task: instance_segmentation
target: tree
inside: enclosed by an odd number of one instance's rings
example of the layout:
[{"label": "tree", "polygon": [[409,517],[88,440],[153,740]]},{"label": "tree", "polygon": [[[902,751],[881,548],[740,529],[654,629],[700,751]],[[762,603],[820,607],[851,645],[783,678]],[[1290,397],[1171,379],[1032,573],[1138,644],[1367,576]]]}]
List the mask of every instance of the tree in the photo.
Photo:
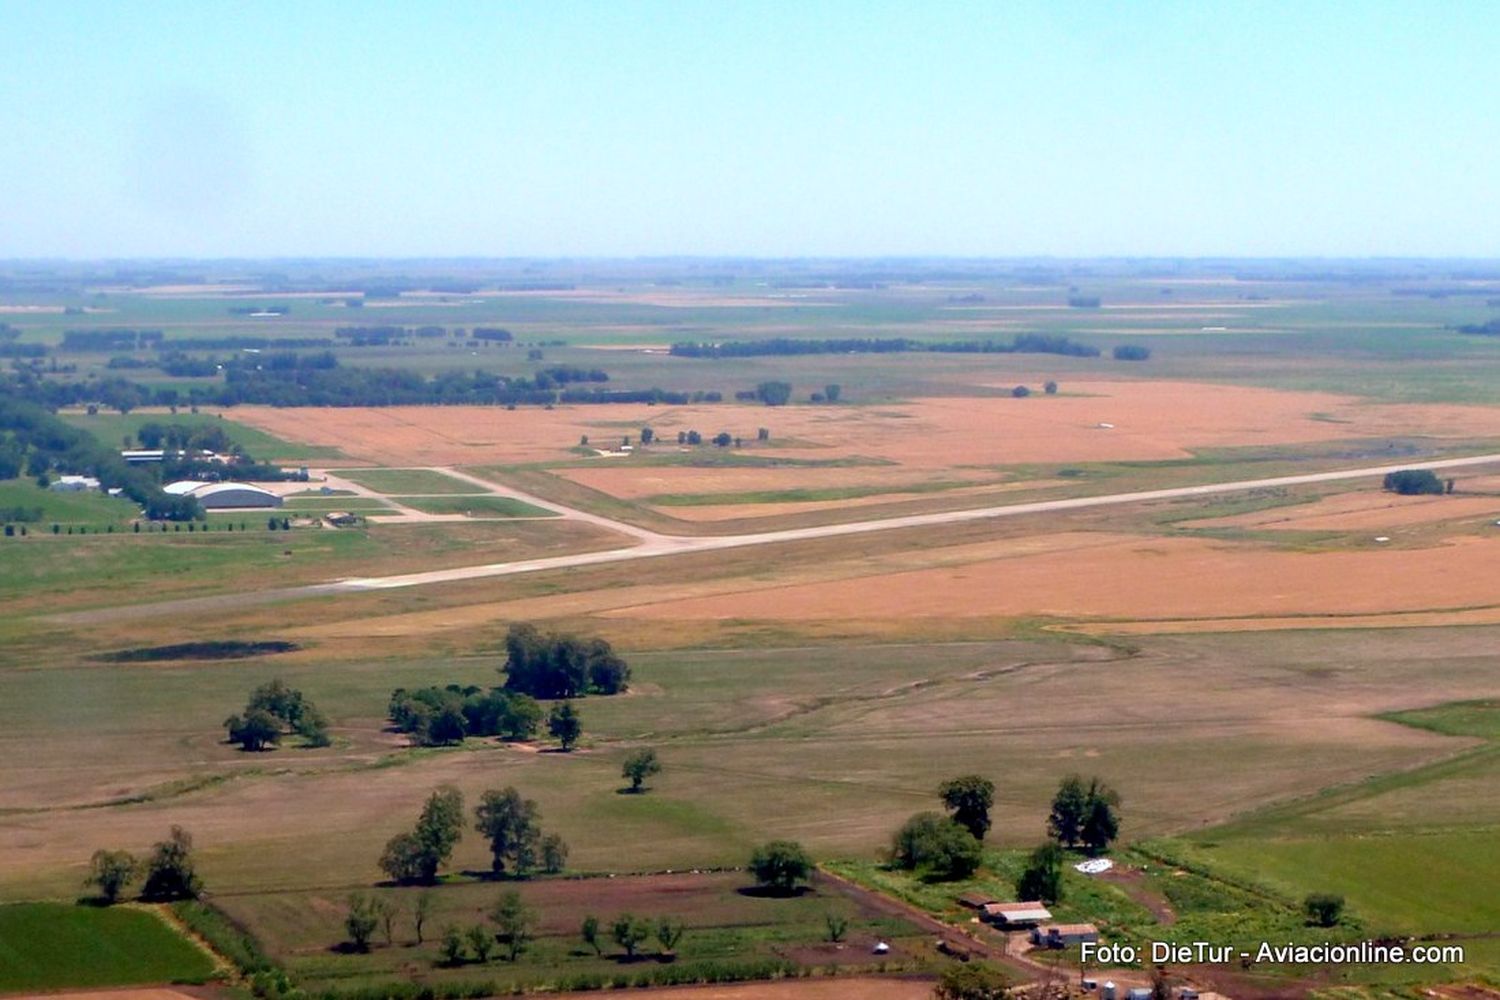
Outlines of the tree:
[{"label": "tree", "polygon": [[759,885],[779,893],[790,894],[795,890],[797,883],[806,881],[810,878],[813,866],[811,860],[801,844],[791,841],[779,840],[767,843],[756,849],[750,860],[749,867]]},{"label": "tree", "polygon": [[899,867],[919,872],[924,878],[939,880],[964,878],[976,871],[982,858],[982,847],[969,831],[955,822],[935,812],[923,812],[914,815],[893,835],[891,861]]},{"label": "tree", "polygon": [[466,933],[466,939],[478,962],[483,963],[487,962],[496,942],[495,934],[485,924],[475,924],[470,927]]},{"label": "tree", "polygon": [[462,742],[466,735],[465,719],[461,709],[455,705],[445,705],[432,715],[426,730],[426,742],[431,745],[449,745]]},{"label": "tree", "polygon": [[728,431],[722,431],[713,437],[713,442],[717,447],[724,448],[733,443],[733,437]]},{"label": "tree", "polygon": [[201,891],[201,881],[196,873],[192,850],[192,837],[178,825],[171,828],[168,839],[155,844],[146,865],[146,876],[141,895],[147,901],[156,902],[196,898]]},{"label": "tree", "polygon": [[461,839],[463,823],[463,797],[459,790],[450,786],[442,786],[430,795],[413,831],[395,836],[387,844],[379,865],[397,881],[435,882],[438,868],[450,858],[455,845]]},{"label": "tree", "polygon": [[1011,395],[1015,398],[1025,398],[1031,396],[1031,390],[1026,385],[1016,385],[1011,391]]},{"label": "tree", "polygon": [[1080,834],[1080,839],[1088,852],[1097,854],[1105,850],[1118,837],[1119,821],[1115,810],[1120,798],[1112,789],[1095,780],[1090,783],[1088,802],[1088,808]]},{"label": "tree", "polygon": [[1049,380],[1044,383],[1044,393],[1047,395],[1053,395],[1057,394],[1059,387],[1057,382],[1053,380]]},{"label": "tree", "polygon": [[770,439],[770,433],[769,428],[761,427],[757,431],[757,440],[764,443]]},{"label": "tree", "polygon": [[785,404],[790,400],[793,387],[789,383],[778,381],[767,381],[759,384],[755,391],[755,397],[768,406],[780,406]]},{"label": "tree", "polygon": [[978,840],[983,840],[991,825],[989,811],[993,803],[994,782],[977,775],[966,775],[944,782],[939,788],[939,795],[955,822],[966,828]]},{"label": "tree", "polygon": [[543,871],[549,874],[557,874],[565,868],[569,850],[568,846],[559,834],[553,833],[543,836],[541,844],[541,858]]},{"label": "tree", "polygon": [[361,892],[350,895],[348,902],[349,911],[345,920],[345,928],[354,951],[367,952],[372,938],[380,920],[377,904]]},{"label": "tree", "polygon": [[237,715],[229,717],[224,724],[228,733],[228,741],[240,745],[246,752],[258,752],[273,746],[279,741],[281,734],[281,724],[277,718],[263,709],[251,709],[242,717]]},{"label": "tree", "polygon": [[508,961],[514,962],[525,949],[534,936],[536,921],[535,912],[524,904],[518,891],[510,890],[503,894],[489,915],[498,928],[497,938],[506,948]]},{"label": "tree", "polygon": [[625,951],[627,958],[633,959],[640,944],[650,936],[652,929],[647,922],[628,913],[624,913],[616,917],[612,924],[611,931],[613,939]]},{"label": "tree", "polygon": [[499,791],[491,790],[484,793],[475,811],[475,829],[488,839],[492,857],[492,872],[498,875],[505,874],[508,865],[515,874],[524,875],[535,855],[541,833],[537,823],[540,813],[534,800],[524,799],[513,786]]},{"label": "tree", "polygon": [[89,876],[84,884],[97,886],[101,898],[108,904],[113,904],[119,899],[126,886],[138,876],[141,863],[128,851],[111,851],[102,849],[95,852],[91,859]]},{"label": "tree", "polygon": [[641,445],[646,446],[652,444],[655,438],[655,433],[653,429],[649,427],[643,427],[640,432],[640,441]]},{"label": "tree", "polygon": [[553,706],[549,716],[548,723],[549,733],[560,742],[562,751],[569,753],[581,734],[581,719],[570,701],[565,701]]},{"label": "tree", "polygon": [[1438,495],[1445,493],[1444,484],[1433,471],[1422,469],[1405,469],[1389,473],[1384,477],[1382,489],[1402,495],[1421,495],[1425,494]]},{"label": "tree", "polygon": [[412,916],[417,945],[423,944],[423,936],[424,926],[431,916],[436,903],[435,896],[431,890],[424,890],[417,896],[414,904]]},{"label": "tree", "polygon": [[602,948],[599,937],[600,923],[597,917],[591,914],[584,917],[580,929],[580,936],[584,943],[593,949],[597,955],[602,955]]},{"label": "tree", "polygon": [[1026,866],[1017,882],[1017,897],[1022,900],[1034,900],[1055,903],[1062,899],[1063,851],[1056,843],[1048,842],[1037,847],[1030,855]]},{"label": "tree", "polygon": [[1337,925],[1341,918],[1345,903],[1344,896],[1323,893],[1315,893],[1307,896],[1303,902],[1303,909],[1309,922],[1319,927],[1329,928]]},{"label": "tree", "polygon": [[841,385],[837,384],[827,384],[824,388],[824,396],[828,403],[837,403],[841,395]]},{"label": "tree", "polygon": [[633,752],[625,759],[622,769],[622,776],[630,781],[630,791],[634,793],[641,792],[646,778],[661,772],[661,765],[653,748],[643,748]]},{"label": "tree", "polygon": [[658,920],[655,929],[655,935],[663,955],[671,954],[684,933],[684,925],[680,922],[674,923],[669,917],[663,917]]},{"label": "tree", "polygon": [[394,924],[398,909],[394,901],[389,898],[382,896],[374,899],[372,905],[375,914],[379,920],[383,929],[387,945],[390,946],[394,944]]},{"label": "tree", "polygon": [[831,913],[824,914],[828,940],[834,943],[842,941],[847,931],[848,925],[848,920],[845,916]]},{"label": "tree", "polygon": [[316,748],[325,747],[331,744],[327,720],[320,710],[308,703],[305,707],[301,717],[294,726],[294,730],[304,741],[306,746]]},{"label": "tree", "polygon": [[444,929],[440,952],[445,963],[449,965],[456,965],[460,963],[464,955],[464,936],[457,926],[449,925]]},{"label": "tree", "polygon": [[945,967],[934,990],[934,996],[939,1000],[1006,1000],[1014,984],[1010,977],[1000,969],[979,962],[969,962]]},{"label": "tree", "polygon": [[1080,839],[1084,820],[1088,809],[1088,796],[1087,789],[1079,775],[1074,774],[1064,777],[1053,800],[1048,823],[1049,832],[1058,842],[1070,848],[1076,846]]},{"label": "tree", "polygon": [[1147,361],[1151,355],[1150,349],[1141,345],[1123,344],[1114,347],[1112,352],[1114,360],[1129,361]]}]

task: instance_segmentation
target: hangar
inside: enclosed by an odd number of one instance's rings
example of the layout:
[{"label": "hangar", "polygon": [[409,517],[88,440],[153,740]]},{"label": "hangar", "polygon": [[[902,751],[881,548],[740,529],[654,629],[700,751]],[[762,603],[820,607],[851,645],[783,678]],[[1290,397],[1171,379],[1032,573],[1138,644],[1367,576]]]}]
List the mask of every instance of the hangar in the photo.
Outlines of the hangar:
[{"label": "hangar", "polygon": [[268,508],[281,507],[284,502],[282,497],[265,489],[248,483],[230,482],[179,481],[163,486],[164,492],[175,495],[194,497],[205,510],[222,509]]}]

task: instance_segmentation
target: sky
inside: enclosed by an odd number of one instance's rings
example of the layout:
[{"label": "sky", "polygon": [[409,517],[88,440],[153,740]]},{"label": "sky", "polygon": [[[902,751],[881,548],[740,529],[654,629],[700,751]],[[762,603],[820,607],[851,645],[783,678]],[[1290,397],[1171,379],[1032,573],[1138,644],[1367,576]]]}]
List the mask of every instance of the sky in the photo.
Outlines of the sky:
[{"label": "sky", "polygon": [[1500,256],[1500,3],[1337,2],[863,2],[457,2],[0,0],[0,258],[387,256]]}]

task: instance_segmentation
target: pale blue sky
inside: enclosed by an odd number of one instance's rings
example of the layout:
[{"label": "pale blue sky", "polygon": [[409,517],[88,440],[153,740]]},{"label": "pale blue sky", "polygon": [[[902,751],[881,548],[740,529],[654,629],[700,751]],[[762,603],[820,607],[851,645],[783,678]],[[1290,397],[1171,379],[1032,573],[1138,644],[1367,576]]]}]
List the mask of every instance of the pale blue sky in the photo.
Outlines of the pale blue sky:
[{"label": "pale blue sky", "polygon": [[1500,3],[936,3],[270,2],[0,2],[0,256],[529,255],[1500,255]]}]

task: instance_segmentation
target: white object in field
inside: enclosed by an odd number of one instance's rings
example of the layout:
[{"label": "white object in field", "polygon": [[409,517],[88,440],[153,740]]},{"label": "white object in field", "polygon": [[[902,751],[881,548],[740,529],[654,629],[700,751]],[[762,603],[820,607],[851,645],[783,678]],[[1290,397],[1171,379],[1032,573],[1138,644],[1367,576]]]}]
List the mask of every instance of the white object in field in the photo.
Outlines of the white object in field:
[{"label": "white object in field", "polygon": [[887,954],[890,950],[889,944],[883,941],[879,941],[874,946],[872,950],[874,954]]},{"label": "white object in field", "polygon": [[1111,423],[1105,422],[1101,422],[1096,425],[1098,429],[1114,429],[1115,425]]},{"label": "white object in field", "polygon": [[1084,874],[1093,875],[1099,874],[1109,870],[1113,867],[1113,861],[1108,858],[1094,858],[1079,863],[1074,866],[1076,870]]},{"label": "white object in field", "polygon": [[1389,536],[1378,536],[1373,540],[1378,543],[1387,543],[1391,540]]}]

